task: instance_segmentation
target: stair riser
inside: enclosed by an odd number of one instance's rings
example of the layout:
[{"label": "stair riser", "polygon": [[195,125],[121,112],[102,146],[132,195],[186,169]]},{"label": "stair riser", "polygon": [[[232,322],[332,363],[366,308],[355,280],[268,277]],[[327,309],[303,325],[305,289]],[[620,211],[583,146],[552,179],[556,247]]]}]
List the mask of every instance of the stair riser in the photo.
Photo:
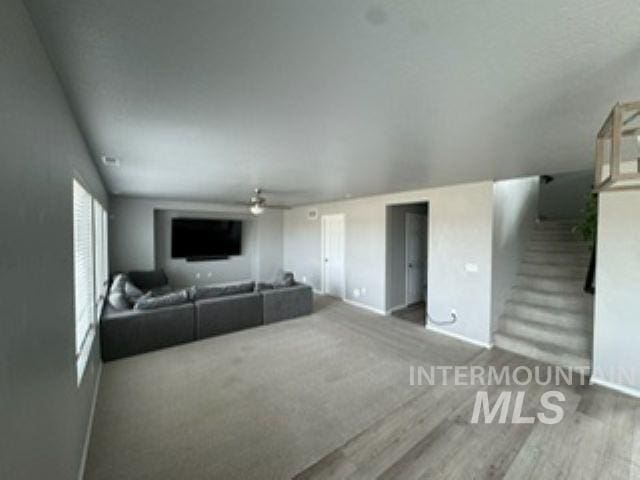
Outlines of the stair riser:
[{"label": "stair riser", "polygon": [[575,294],[582,294],[584,281],[581,279],[569,280],[545,277],[535,277],[519,276],[517,279],[517,285],[523,287],[537,290],[560,293],[561,292]]},{"label": "stair riser", "polygon": [[551,311],[526,305],[508,302],[504,311],[504,315],[525,319],[553,326],[558,326],[563,328],[590,331],[592,328],[592,317],[586,314],[568,312],[558,313]]},{"label": "stair riser", "polygon": [[579,222],[579,219],[559,219],[555,220],[543,220],[535,223],[535,228],[539,228],[566,227],[571,228],[575,227]]},{"label": "stair riser", "polygon": [[588,265],[591,256],[587,253],[566,253],[544,252],[536,252],[526,251],[523,260],[526,262],[561,265],[580,266]]},{"label": "stair riser", "polygon": [[536,341],[546,342],[557,346],[575,350],[588,352],[591,347],[591,336],[586,332],[582,332],[577,330],[571,334],[556,329],[530,323],[519,321],[515,321],[508,319],[504,319],[502,328],[505,333],[516,335]]},{"label": "stair riser", "polygon": [[557,265],[537,264],[533,263],[527,264],[525,263],[521,265],[520,273],[539,276],[556,277],[574,277],[577,279],[586,279],[587,266]]},{"label": "stair riser", "polygon": [[575,224],[563,224],[544,222],[546,223],[539,223],[534,226],[533,231],[559,231],[564,232],[573,233],[573,229],[575,228]]},{"label": "stair riser", "polygon": [[587,254],[591,253],[587,244],[577,242],[539,241],[530,241],[527,246],[527,251],[534,252],[547,252],[554,253],[554,252],[571,253]]},{"label": "stair riser", "polygon": [[582,297],[551,295],[546,294],[542,292],[536,292],[525,290],[513,289],[510,299],[518,301],[555,308],[563,309],[575,312],[581,312],[590,313],[592,310],[592,299],[586,296]]},{"label": "stair riser", "polygon": [[570,232],[539,231],[533,231],[530,236],[530,240],[535,241],[559,241],[574,242],[580,239],[574,234]]},{"label": "stair riser", "polygon": [[590,363],[588,358],[570,354],[558,355],[541,349],[525,341],[522,341],[498,334],[494,336],[494,342],[497,347],[536,359],[542,362],[576,369],[588,373],[590,369]]}]

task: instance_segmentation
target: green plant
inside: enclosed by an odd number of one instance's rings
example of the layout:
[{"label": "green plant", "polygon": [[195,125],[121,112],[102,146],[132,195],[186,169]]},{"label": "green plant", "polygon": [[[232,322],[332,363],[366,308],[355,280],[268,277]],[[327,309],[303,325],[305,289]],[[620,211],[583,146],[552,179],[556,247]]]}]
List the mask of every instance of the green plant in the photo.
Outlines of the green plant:
[{"label": "green plant", "polygon": [[598,198],[596,193],[591,193],[587,195],[583,219],[576,227],[576,233],[580,234],[584,241],[588,242],[591,247],[595,245],[597,230],[598,199]]}]

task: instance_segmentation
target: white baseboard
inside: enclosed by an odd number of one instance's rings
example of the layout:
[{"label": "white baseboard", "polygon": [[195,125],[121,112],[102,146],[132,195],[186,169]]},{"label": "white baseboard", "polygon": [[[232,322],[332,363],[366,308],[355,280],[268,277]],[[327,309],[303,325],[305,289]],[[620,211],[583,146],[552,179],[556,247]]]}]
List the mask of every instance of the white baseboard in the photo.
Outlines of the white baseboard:
[{"label": "white baseboard", "polygon": [[392,307],[388,309],[387,310],[386,314],[388,315],[400,310],[407,308],[408,305],[406,304],[401,304]]},{"label": "white baseboard", "polygon": [[634,388],[618,384],[593,376],[590,379],[590,384],[594,384],[628,395],[636,398],[640,398],[640,391]]},{"label": "white baseboard", "polygon": [[386,312],[382,310],[376,308],[356,301],[349,299],[343,299],[344,302],[350,305],[360,308],[365,309],[377,314],[384,316],[386,315]]},{"label": "white baseboard", "polygon": [[100,360],[93,393],[92,402],[90,410],[90,414],[85,435],[85,436],[81,460],[78,472],[78,480],[83,480],[89,448],[97,400],[100,382],[101,381],[102,363]]},{"label": "white baseboard", "polygon": [[433,325],[427,323],[426,329],[435,333],[442,334],[458,340],[484,348],[489,349],[493,348],[493,344],[479,341],[462,335],[454,332],[449,331]]}]

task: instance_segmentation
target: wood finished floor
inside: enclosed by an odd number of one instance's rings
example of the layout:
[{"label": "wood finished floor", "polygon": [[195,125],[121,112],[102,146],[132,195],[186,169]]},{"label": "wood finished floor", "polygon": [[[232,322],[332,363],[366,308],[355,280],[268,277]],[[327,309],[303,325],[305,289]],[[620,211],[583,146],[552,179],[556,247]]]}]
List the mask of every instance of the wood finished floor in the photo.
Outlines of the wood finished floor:
[{"label": "wood finished floor", "polygon": [[391,316],[397,318],[407,321],[409,321],[421,326],[425,326],[425,319],[426,315],[425,304],[424,302],[419,302],[399,310],[393,312]]},{"label": "wood finished floor", "polygon": [[[86,479],[254,478],[341,479],[629,479],[640,478],[640,401],[599,387],[573,385],[512,387],[482,386],[409,386],[409,365],[533,366],[542,364],[499,349],[485,350],[428,331],[413,323],[379,315],[320,296],[312,316],[105,364],[88,460]],[[526,392],[523,415],[534,415],[539,409],[540,396],[547,390],[560,390],[566,396],[564,421],[556,425],[532,424],[471,424],[471,417],[477,391],[486,390],[492,403],[503,390]],[[265,371],[259,376],[247,375],[258,365]]]},{"label": "wood finished floor", "polygon": [[[424,387],[425,391],[407,402],[295,476],[297,480],[310,479],[558,479],[640,479],[640,401],[597,386],[584,385],[580,378],[574,375],[571,386],[565,382],[547,386],[533,385],[525,387],[472,386],[458,387],[450,386]],[[540,410],[540,397],[546,390],[560,390],[565,396],[563,421],[555,425],[546,425],[537,421],[533,424],[471,424],[476,391],[487,390],[492,401],[504,390],[526,392],[523,416],[535,416]],[[479,353],[468,365],[548,367],[547,365],[497,348]]]}]

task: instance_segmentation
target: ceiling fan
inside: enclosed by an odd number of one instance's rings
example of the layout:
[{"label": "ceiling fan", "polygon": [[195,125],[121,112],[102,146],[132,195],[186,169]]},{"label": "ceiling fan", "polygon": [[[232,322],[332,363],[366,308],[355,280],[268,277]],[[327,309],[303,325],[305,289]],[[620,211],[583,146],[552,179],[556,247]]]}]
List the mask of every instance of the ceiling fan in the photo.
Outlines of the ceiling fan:
[{"label": "ceiling fan", "polygon": [[263,195],[264,191],[259,188],[255,188],[254,193],[249,202],[244,205],[248,206],[251,213],[256,216],[262,214],[266,208],[279,209],[289,209],[290,207],[278,205],[267,205],[267,200]]}]

